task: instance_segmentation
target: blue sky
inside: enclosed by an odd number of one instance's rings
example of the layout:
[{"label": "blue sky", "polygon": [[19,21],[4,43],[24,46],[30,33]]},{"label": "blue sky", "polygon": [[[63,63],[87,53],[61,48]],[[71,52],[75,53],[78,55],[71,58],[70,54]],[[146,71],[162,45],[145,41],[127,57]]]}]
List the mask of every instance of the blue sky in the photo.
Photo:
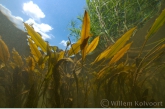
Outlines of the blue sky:
[{"label": "blue sky", "polygon": [[64,1],[58,0],[15,0],[11,2],[10,0],[1,0],[0,3],[0,11],[6,15],[18,28],[23,29],[22,21],[30,24],[33,23],[33,25],[36,31],[40,32],[45,40],[49,41],[50,45],[54,45],[59,47],[60,48],[65,49],[65,43],[68,39],[67,36],[68,38],[70,32],[69,29],[71,20],[76,20],[78,15],[83,15],[86,7],[86,0],[62,0]]}]

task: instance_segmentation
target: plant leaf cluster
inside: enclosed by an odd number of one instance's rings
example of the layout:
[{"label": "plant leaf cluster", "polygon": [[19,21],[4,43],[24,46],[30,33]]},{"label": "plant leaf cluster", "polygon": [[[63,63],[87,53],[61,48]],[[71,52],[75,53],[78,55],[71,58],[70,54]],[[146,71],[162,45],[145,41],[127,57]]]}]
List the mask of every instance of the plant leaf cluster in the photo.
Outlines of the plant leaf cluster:
[{"label": "plant leaf cluster", "polygon": [[[131,45],[135,42],[129,42],[130,37],[133,35],[137,27],[133,27],[126,32],[113,44],[107,47],[105,50],[95,57],[91,53],[97,48],[100,40],[100,36],[95,37],[91,42],[89,41],[93,36],[90,31],[91,25],[90,16],[86,10],[84,14],[80,38],[76,43],[72,44],[70,48],[59,52],[55,46],[50,46],[49,43],[44,41],[41,37],[32,27],[25,23],[24,24],[29,36],[27,37],[29,46],[31,50],[31,56],[22,58],[14,48],[11,55],[9,52],[8,48],[4,41],[0,38],[0,94],[1,96],[0,107],[24,107],[28,108],[45,107],[56,107],[58,108],[65,107],[69,108],[74,107],[101,107],[100,102],[103,98],[109,101],[123,101],[127,102],[132,101],[137,101],[141,102],[143,101],[150,102],[162,100],[164,103],[164,87],[165,77],[163,71],[165,67],[164,62],[158,64],[156,60],[164,56],[165,44],[164,45],[165,38],[157,42],[155,46],[145,53],[144,50],[146,43],[151,37],[155,33],[165,24],[164,17],[165,19],[165,11],[164,9],[155,21],[151,28],[146,35],[144,43],[134,60],[129,60]],[[140,107],[135,105],[125,106],[114,105],[110,104],[109,107]],[[160,106],[139,106],[142,107],[162,107]],[[95,58],[91,61],[88,60],[92,57],[91,56]],[[161,92],[162,96],[159,96]]]}]

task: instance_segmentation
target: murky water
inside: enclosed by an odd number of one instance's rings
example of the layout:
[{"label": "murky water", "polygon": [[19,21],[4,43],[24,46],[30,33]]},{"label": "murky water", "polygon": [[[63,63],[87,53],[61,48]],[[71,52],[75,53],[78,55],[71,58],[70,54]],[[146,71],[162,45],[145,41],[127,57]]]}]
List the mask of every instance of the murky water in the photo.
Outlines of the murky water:
[{"label": "murky water", "polygon": [[[87,0],[90,9],[85,12],[82,22],[82,31],[80,28],[81,39],[71,46],[63,50],[51,45],[43,39],[41,37],[41,33],[35,32],[33,25],[23,24],[22,22],[21,26],[25,26],[26,29],[23,31],[10,20],[15,20],[6,16],[7,11],[2,10],[2,5],[0,12],[0,94],[0,107],[14,108],[19,107],[24,108],[59,107],[69,108],[76,107],[95,107],[99,108],[106,107],[115,107],[119,108],[128,107],[158,107],[160,108],[165,107],[165,84],[164,86],[165,78],[164,70],[165,68],[165,42],[164,36],[165,34],[165,5],[164,1],[154,0],[148,7],[144,8],[145,4],[143,0],[132,1],[118,0],[118,2],[106,1],[108,2]],[[88,33],[89,28],[91,29],[92,35]],[[151,6],[155,6],[154,10],[151,10]],[[111,19],[111,26],[108,24]],[[130,7],[136,5],[136,8]],[[141,11],[141,9],[146,9],[145,11]],[[83,36],[82,34],[87,34],[87,36]],[[140,14],[135,18],[132,17]],[[114,6],[107,7],[112,4]],[[130,17],[128,21],[127,15]],[[95,36],[99,35],[99,39]],[[106,14],[111,12],[111,15]],[[123,13],[122,10],[126,10]]]}]

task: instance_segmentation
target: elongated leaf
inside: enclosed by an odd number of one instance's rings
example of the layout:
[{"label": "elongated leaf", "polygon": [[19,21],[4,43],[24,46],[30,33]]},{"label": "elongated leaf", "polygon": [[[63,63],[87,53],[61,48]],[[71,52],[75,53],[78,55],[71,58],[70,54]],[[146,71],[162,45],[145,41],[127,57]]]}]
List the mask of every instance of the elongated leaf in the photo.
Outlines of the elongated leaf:
[{"label": "elongated leaf", "polygon": [[128,44],[124,47],[116,54],[114,56],[109,63],[109,65],[110,65],[116,62],[121,58],[123,57],[126,52],[127,52],[130,47],[132,43],[132,42]]},{"label": "elongated leaf", "polygon": [[78,40],[77,43],[72,44],[70,50],[68,52],[68,56],[70,56],[74,54],[74,55],[78,53],[80,50],[81,40]]},{"label": "elongated leaf", "polygon": [[34,60],[30,55],[27,59],[26,57],[26,64],[28,65],[28,69],[32,71],[33,71],[35,67],[35,63]]},{"label": "elongated leaf", "polygon": [[88,14],[86,10],[85,12],[83,20],[83,23],[81,33],[81,46],[80,46],[82,54],[82,60],[86,59],[85,58],[86,52],[88,41],[90,34],[90,19]]},{"label": "elongated leaf", "polygon": [[158,50],[163,49],[165,46],[165,44],[163,44],[163,46],[162,44]]},{"label": "elongated leaf", "polygon": [[52,73],[53,65],[54,64],[51,64],[48,69],[48,71],[45,77],[46,81],[49,77],[50,79],[50,75],[51,76],[53,72]]},{"label": "elongated leaf", "polygon": [[[150,59],[150,62],[148,62],[149,64],[152,60],[153,61],[157,58],[161,56],[162,54],[161,50],[165,48],[165,44],[163,44],[159,46],[154,50],[151,51],[153,52],[150,52],[148,56],[146,57]],[[154,55],[151,59],[150,55],[151,56]],[[163,52],[164,52],[164,51],[163,50]],[[137,63],[137,65],[138,65],[138,64]]]},{"label": "elongated leaf", "polygon": [[91,52],[97,47],[99,40],[99,36],[95,38],[87,48],[86,54],[90,53]]},{"label": "elongated leaf", "polygon": [[41,56],[38,61],[38,66],[39,64],[40,68],[44,69],[45,67],[45,63],[48,58],[48,56],[43,56],[45,57]]},{"label": "elongated leaf", "polygon": [[7,46],[3,40],[1,39],[1,35],[0,37],[0,60],[5,63],[9,60],[10,56],[10,54]]},{"label": "elongated leaf", "polygon": [[58,62],[59,54],[60,53],[55,52],[51,52],[51,55],[49,56],[48,63],[52,64],[56,64]]},{"label": "elongated leaf", "polygon": [[115,55],[125,44],[127,41],[127,39],[128,41],[131,36],[133,32],[136,28],[135,27],[131,29],[124,34],[121,38],[116,41],[116,43],[105,50],[99,55],[98,56],[92,64],[96,63],[102,59],[105,58],[103,59],[108,59]]},{"label": "elongated leaf", "polygon": [[106,66],[100,70],[97,75],[97,78],[95,79],[99,79],[103,77],[104,76],[106,75],[104,74],[110,70],[110,67],[108,66]]},{"label": "elongated leaf", "polygon": [[81,43],[84,43],[82,42],[90,36],[90,19],[88,14],[86,10],[84,16],[83,21],[81,33]]},{"label": "elongated leaf", "polygon": [[38,101],[38,97],[39,98],[37,94],[38,94],[37,91],[38,93],[37,86],[37,85],[33,83],[30,89],[28,94],[27,99],[24,105],[25,108],[37,108],[37,103],[39,103],[35,101]]},{"label": "elongated leaf", "polygon": [[[53,72],[52,71],[55,65],[57,69],[58,69],[58,68],[61,64],[62,63],[64,62],[69,61],[74,63],[72,59],[70,58],[64,58],[62,59],[61,59],[57,62],[54,64],[50,64],[49,69],[48,67],[48,71],[45,77],[45,79],[46,79],[50,78]],[[54,73],[55,73],[55,72],[54,71]]]},{"label": "elongated leaf", "polygon": [[65,51],[62,51],[59,53],[58,62],[59,60],[64,58],[64,55]]},{"label": "elongated leaf", "polygon": [[19,54],[14,48],[12,51],[13,59],[15,64],[20,67],[23,66],[24,62],[23,64],[22,58]]},{"label": "elongated leaf", "polygon": [[38,49],[35,43],[34,44],[30,38],[28,38],[29,45],[31,50],[31,54],[32,54],[36,62],[38,62],[38,61],[42,55],[41,54],[41,53]]},{"label": "elongated leaf", "polygon": [[3,63],[0,64],[0,69],[6,66],[5,65],[4,63]]},{"label": "elongated leaf", "polygon": [[50,46],[51,49],[55,52],[56,51],[58,47],[56,46]]},{"label": "elongated leaf", "polygon": [[41,56],[38,61],[38,65],[42,65],[42,64],[46,63],[47,59],[48,61],[49,56]]},{"label": "elongated leaf", "polygon": [[164,25],[165,21],[165,9],[164,9],[157,19],[155,21],[148,33],[145,38],[147,39],[155,33],[160,27]]},{"label": "elongated leaf", "polygon": [[129,39],[132,35],[134,31],[136,28],[135,26],[134,28],[133,28],[128,31],[119,39],[118,39],[116,43],[112,46],[110,51],[106,57],[108,59],[115,55],[125,44]]},{"label": "elongated leaf", "polygon": [[36,43],[36,45],[40,47],[43,52],[46,52],[47,50],[47,44],[46,43],[38,33],[34,31],[34,29],[27,24],[25,22],[24,24],[27,30],[29,35],[30,35],[32,40]]},{"label": "elongated leaf", "polygon": [[111,48],[111,46],[108,47],[108,48],[101,53],[99,54],[101,55],[98,55],[94,62],[92,64],[96,63],[97,62],[106,57],[109,52],[110,52]]}]

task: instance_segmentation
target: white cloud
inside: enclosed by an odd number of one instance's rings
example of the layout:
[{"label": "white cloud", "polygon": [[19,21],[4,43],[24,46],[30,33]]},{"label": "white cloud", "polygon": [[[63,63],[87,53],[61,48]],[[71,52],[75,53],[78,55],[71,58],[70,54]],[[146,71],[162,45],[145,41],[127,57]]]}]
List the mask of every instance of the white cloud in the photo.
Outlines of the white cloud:
[{"label": "white cloud", "polygon": [[25,22],[26,23],[31,24],[29,25],[33,25],[34,30],[40,33],[41,34],[43,39],[51,39],[51,35],[48,35],[47,32],[51,31],[53,29],[50,25],[42,23],[40,23],[40,24],[35,22],[35,20],[30,18],[30,19]]},{"label": "white cloud", "polygon": [[26,22],[26,23],[31,24],[37,23],[33,20],[35,19],[29,18]]},{"label": "white cloud", "polygon": [[38,32],[43,36],[41,37],[45,40],[46,39],[51,39],[51,36],[41,31]]},{"label": "white cloud", "polygon": [[[53,29],[50,25],[43,23],[36,23],[36,19],[32,18],[35,16],[31,16],[33,17],[28,19],[30,20],[24,21],[29,24],[33,24],[34,29],[41,34],[43,39],[45,40],[46,39],[52,39],[50,38],[54,37],[51,33],[49,36],[48,32],[49,32]],[[17,16],[13,16],[11,13],[11,11],[2,5],[0,3],[0,11],[6,16],[7,16],[8,19],[19,29],[23,31],[25,31],[24,27],[23,20],[21,17]],[[44,14],[42,15],[43,14],[38,15],[40,14],[36,14],[37,18],[36,16],[37,19],[41,18],[45,16]],[[32,6],[32,7],[36,7],[34,6],[38,7],[38,6],[32,3],[34,2],[30,1],[29,4],[32,4],[33,4]],[[27,4],[25,2],[25,10],[27,5],[29,6],[28,3]],[[27,13],[31,11],[26,11]],[[37,9],[41,10],[39,8]],[[37,13],[36,11],[35,13]],[[32,13],[31,15],[33,15]],[[42,11],[41,12],[42,14]]]},{"label": "white cloud", "polygon": [[59,43],[66,47],[67,45],[67,41],[63,40]]},{"label": "white cloud", "polygon": [[40,18],[44,18],[45,16],[45,15],[42,11],[38,6],[38,5],[33,3],[33,1],[30,1],[23,4],[23,12],[29,16],[30,18],[26,21],[24,22],[29,24],[32,25],[33,25],[34,30],[38,32],[43,36],[41,37],[45,40],[46,39],[51,39],[52,37],[52,35],[48,35],[48,31],[49,32],[53,29],[50,25],[43,23],[39,23],[35,22],[40,20]]},{"label": "white cloud", "polygon": [[21,30],[24,31],[23,19],[21,17],[17,16],[13,16],[11,13],[11,11],[2,5],[0,3],[0,11],[13,23],[14,23],[15,26]]},{"label": "white cloud", "polygon": [[9,11],[7,8],[0,4],[0,8],[1,12],[5,15],[11,15],[10,9]]},{"label": "white cloud", "polygon": [[52,28],[51,26],[47,24],[42,23],[37,27],[44,32],[48,32],[53,29]]},{"label": "white cloud", "polygon": [[39,18],[44,18],[45,16],[45,15],[42,11],[38,6],[38,5],[33,3],[33,1],[29,1],[29,2],[23,4],[23,12],[27,14],[29,16],[35,20],[37,20],[37,21],[41,19]]},{"label": "white cloud", "polygon": [[15,18],[22,21],[23,23],[23,19],[21,17],[17,16]]}]

